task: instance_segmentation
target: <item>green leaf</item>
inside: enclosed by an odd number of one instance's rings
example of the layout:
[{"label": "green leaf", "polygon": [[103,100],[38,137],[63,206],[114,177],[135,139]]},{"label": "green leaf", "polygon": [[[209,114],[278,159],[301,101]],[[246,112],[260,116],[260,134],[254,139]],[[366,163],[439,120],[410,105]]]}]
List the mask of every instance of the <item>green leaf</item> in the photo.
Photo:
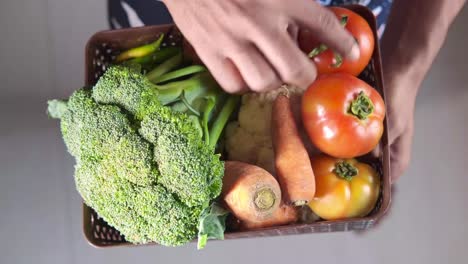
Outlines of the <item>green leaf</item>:
[{"label": "green leaf", "polygon": [[197,247],[199,250],[205,248],[208,239],[217,239],[224,240],[225,222],[229,212],[215,202],[208,207],[204,209],[200,216],[199,221],[198,243]]},{"label": "green leaf", "polygon": [[171,105],[171,109],[175,111],[184,113],[188,111],[189,110],[186,106],[184,102],[180,101],[178,101]]}]

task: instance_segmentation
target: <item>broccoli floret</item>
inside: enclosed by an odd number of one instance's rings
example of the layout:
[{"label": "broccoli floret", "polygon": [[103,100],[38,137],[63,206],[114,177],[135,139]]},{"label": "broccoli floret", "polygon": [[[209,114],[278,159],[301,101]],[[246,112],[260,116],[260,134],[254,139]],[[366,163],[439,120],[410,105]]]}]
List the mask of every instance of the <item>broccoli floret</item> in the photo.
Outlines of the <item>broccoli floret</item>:
[{"label": "broccoli floret", "polygon": [[93,98],[96,102],[104,104],[114,104],[126,110],[138,120],[140,120],[154,109],[160,106],[158,99],[158,91],[150,81],[136,69],[117,65],[109,68],[93,88]]},{"label": "broccoli floret", "polygon": [[191,206],[205,203],[216,197],[220,194],[222,185],[222,178],[224,174],[224,167],[220,159],[219,155],[213,155],[214,149],[205,144],[197,132],[195,127],[185,114],[175,112],[166,107],[162,107],[157,111],[147,116],[142,120],[139,132],[143,137],[154,145],[154,159],[158,165],[160,176],[157,180],[170,191],[174,193],[187,204]]},{"label": "broccoli floret", "polygon": [[102,106],[95,103],[91,96],[91,91],[83,89],[75,92],[70,98],[67,104],[67,111],[64,111],[61,118],[61,127],[65,143],[69,151],[78,161],[83,158],[97,160],[106,159],[109,164],[118,164],[115,169],[117,174],[136,184],[145,185],[155,181],[157,177],[157,170],[152,168],[152,160],[153,156],[150,144],[141,138],[132,127],[126,115],[122,113],[119,107],[108,105]]},{"label": "broccoli floret", "polygon": [[198,219],[201,211],[200,207],[190,208],[176,199],[164,187],[157,185],[139,186],[119,177],[108,168],[108,162],[104,160],[98,162],[91,160],[83,161],[76,167],[75,178],[77,188],[88,206],[94,208],[99,215],[122,233],[129,242],[138,243],[145,243],[153,241],[168,246],[175,246],[187,243],[196,236]]}]

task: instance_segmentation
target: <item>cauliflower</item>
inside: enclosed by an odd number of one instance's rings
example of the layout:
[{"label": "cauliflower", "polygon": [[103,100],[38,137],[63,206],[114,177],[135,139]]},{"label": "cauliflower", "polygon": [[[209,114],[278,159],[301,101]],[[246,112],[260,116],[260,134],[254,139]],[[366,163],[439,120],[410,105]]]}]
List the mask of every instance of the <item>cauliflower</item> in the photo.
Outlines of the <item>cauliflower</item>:
[{"label": "cauliflower", "polygon": [[[296,120],[300,122],[300,98],[304,91],[298,87],[288,86],[265,93],[247,94],[242,97],[242,102],[238,116],[238,120],[228,124],[226,128],[226,148],[228,160],[240,161],[259,166],[275,175],[274,156],[271,135],[271,119],[272,105],[278,94],[284,90],[283,88],[287,88],[292,100],[293,110]],[[314,151],[301,125],[299,125],[302,138],[310,152]]]}]

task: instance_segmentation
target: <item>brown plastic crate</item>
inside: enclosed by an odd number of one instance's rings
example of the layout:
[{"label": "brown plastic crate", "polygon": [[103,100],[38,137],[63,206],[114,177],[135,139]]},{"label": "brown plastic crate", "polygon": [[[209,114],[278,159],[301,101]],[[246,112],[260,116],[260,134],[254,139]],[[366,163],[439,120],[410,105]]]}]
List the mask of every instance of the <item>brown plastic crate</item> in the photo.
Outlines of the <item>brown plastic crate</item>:
[{"label": "brown plastic crate", "polygon": [[[225,239],[247,238],[299,234],[356,230],[364,230],[372,227],[385,213],[389,207],[391,198],[390,163],[388,143],[388,120],[385,119],[385,131],[380,143],[380,151],[376,158],[369,156],[364,158],[375,167],[382,177],[380,197],[375,208],[367,217],[332,221],[321,221],[309,224],[297,224],[285,226],[265,228],[253,231],[231,232],[226,232]],[[86,46],[85,79],[86,86],[93,86],[117,54],[123,50],[154,41],[162,33],[166,33],[166,40],[163,46],[177,46],[182,44],[184,38],[174,25],[161,25],[117,30],[103,31],[97,33],[91,37]],[[83,231],[90,244],[96,247],[125,246],[131,246],[119,232],[99,217],[94,210],[83,204]],[[385,100],[379,44],[376,40],[376,47],[371,61],[360,77],[362,79],[377,89]],[[378,40],[375,17],[368,8],[351,4],[348,8],[356,12],[365,18],[373,30],[375,39]]]}]

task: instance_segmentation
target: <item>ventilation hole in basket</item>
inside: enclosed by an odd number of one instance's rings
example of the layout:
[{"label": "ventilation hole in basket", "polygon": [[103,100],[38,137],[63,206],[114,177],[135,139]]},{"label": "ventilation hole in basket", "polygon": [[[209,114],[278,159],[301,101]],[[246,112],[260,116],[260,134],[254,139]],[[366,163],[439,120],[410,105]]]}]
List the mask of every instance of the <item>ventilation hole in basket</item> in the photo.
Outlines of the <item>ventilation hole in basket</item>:
[{"label": "ventilation hole in basket", "polygon": [[113,55],[111,57],[111,61],[114,61],[116,57],[117,56]]},{"label": "ventilation hole in basket", "polygon": [[111,240],[112,239],[110,234],[106,234],[106,238],[107,240]]},{"label": "ventilation hole in basket", "polygon": [[97,232],[93,232],[94,239],[95,238],[99,238],[99,234]]},{"label": "ventilation hole in basket", "polygon": [[176,43],[175,42],[171,42],[171,46],[176,46]]},{"label": "ventilation hole in basket", "polygon": [[107,65],[102,65],[102,71],[105,72],[107,67],[105,66]]},{"label": "ventilation hole in basket", "polygon": [[107,228],[104,226],[103,228],[102,226],[102,231],[105,232],[107,232]]},{"label": "ventilation hole in basket", "polygon": [[99,78],[99,74],[97,73],[96,72],[94,76],[96,79]]},{"label": "ventilation hole in basket", "polygon": [[100,239],[104,240],[105,239],[105,235],[102,233],[100,233],[99,236]]},{"label": "ventilation hole in basket", "polygon": [[95,55],[99,55],[100,54],[100,50],[98,49],[95,50]]},{"label": "ventilation hole in basket", "polygon": [[101,225],[96,225],[95,229],[96,227],[96,231],[98,231],[99,232],[101,227],[99,226]]},{"label": "ventilation hole in basket", "polygon": [[106,49],[106,53],[109,54],[113,53],[112,52],[112,49]]},{"label": "ventilation hole in basket", "polygon": [[101,66],[101,62],[100,61],[96,61],[98,62],[94,64],[98,65],[96,66]]}]

